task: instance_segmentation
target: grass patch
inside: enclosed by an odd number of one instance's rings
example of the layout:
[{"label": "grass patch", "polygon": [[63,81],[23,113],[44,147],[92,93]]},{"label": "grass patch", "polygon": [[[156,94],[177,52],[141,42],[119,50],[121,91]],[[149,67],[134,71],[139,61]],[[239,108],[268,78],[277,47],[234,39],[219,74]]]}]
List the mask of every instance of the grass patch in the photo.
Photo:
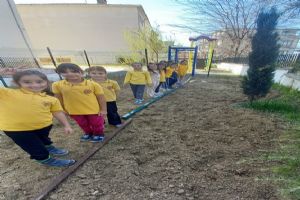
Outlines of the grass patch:
[{"label": "grass patch", "polygon": [[299,121],[300,123],[300,115],[299,110],[300,112],[299,106],[294,104],[293,102],[290,102],[285,99],[276,99],[272,100],[259,100],[252,103],[253,104],[248,103],[244,103],[243,107],[250,108],[254,109],[259,111],[272,113],[279,114],[286,119],[292,121]]},{"label": "grass patch", "polygon": [[288,87],[282,86],[278,84],[273,84],[272,89],[279,91],[281,95],[278,98],[269,100],[259,100],[255,101],[251,104],[247,102],[247,103],[242,104],[242,107],[249,108],[251,108],[259,111],[273,113],[278,114],[285,119],[291,122],[299,123],[300,125],[300,92],[296,90],[292,89]]},{"label": "grass patch", "polygon": [[263,155],[263,159],[274,163],[275,166],[271,169],[273,173],[272,179],[276,180],[275,182],[279,183],[281,193],[283,196],[283,198],[294,199],[300,199],[300,129],[300,92],[296,90],[278,84],[274,84],[272,89],[279,91],[280,95],[278,98],[269,100],[260,100],[252,102],[252,104],[248,103],[244,103],[240,106],[247,108],[269,113],[275,114],[281,117],[287,121],[291,125],[290,129],[285,132],[277,141],[280,147],[276,152],[268,152]]}]

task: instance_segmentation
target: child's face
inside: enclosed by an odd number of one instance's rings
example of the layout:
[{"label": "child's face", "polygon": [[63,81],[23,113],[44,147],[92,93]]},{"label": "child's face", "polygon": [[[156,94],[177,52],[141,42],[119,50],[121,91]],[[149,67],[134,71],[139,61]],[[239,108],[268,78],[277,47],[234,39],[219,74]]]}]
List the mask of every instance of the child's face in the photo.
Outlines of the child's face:
[{"label": "child's face", "polygon": [[64,77],[64,78],[68,80],[73,81],[81,80],[83,76],[83,73],[74,71],[70,69],[66,69],[66,71],[60,74]]},{"label": "child's face", "polygon": [[158,67],[159,70],[163,70],[164,68],[164,64],[159,64]]},{"label": "child's face", "polygon": [[157,70],[157,65],[155,64],[151,64],[150,63],[149,68],[153,70]]},{"label": "child's face", "polygon": [[177,68],[178,67],[177,64],[172,64],[171,67],[173,68]]},{"label": "child's face", "polygon": [[182,63],[183,65],[187,65],[187,61],[185,59]]},{"label": "child's face", "polygon": [[92,79],[98,81],[103,81],[107,79],[107,74],[103,71],[99,71],[93,70],[95,71],[90,71],[89,74]]},{"label": "child's face", "polygon": [[133,70],[141,70],[142,69],[142,65],[138,63],[136,63],[131,66],[135,69]]},{"label": "child's face", "polygon": [[20,87],[30,91],[33,92],[41,92],[45,90],[48,86],[48,81],[47,81],[36,75],[24,75],[24,76],[20,78],[19,82],[17,83]]}]

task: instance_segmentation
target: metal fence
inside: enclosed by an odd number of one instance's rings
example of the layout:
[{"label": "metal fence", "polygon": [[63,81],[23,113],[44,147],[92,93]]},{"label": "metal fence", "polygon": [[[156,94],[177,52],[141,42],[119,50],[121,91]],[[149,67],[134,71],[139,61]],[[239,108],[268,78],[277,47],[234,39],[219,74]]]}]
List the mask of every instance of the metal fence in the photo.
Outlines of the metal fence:
[{"label": "metal fence", "polygon": [[[49,66],[53,65],[50,55],[47,49],[32,49],[33,53],[38,63],[35,62],[34,58],[30,55],[26,49],[11,49],[13,48],[8,49],[0,48],[0,63],[2,67],[15,67],[19,66],[38,67],[38,65],[42,66]],[[145,57],[144,51],[137,52],[129,51],[110,52],[106,51],[86,51],[89,61],[92,65],[117,64],[120,58],[129,58],[135,55],[141,57]],[[86,57],[83,50],[74,51],[70,50],[60,50],[50,49],[51,54],[53,55],[54,61],[58,64],[65,62],[70,62],[75,63],[79,65],[88,65]]]},{"label": "metal fence", "polygon": [[[292,67],[296,62],[300,62],[300,53],[296,52],[298,53],[286,54],[280,54],[277,59],[277,64],[276,62],[277,67],[281,68]],[[249,64],[249,57],[228,57],[224,58],[220,57],[214,57],[213,59],[213,63],[218,63],[223,62],[241,64]]]},{"label": "metal fence", "polygon": [[[16,67],[20,66],[29,67],[38,67],[39,65],[42,67],[54,67],[51,59],[49,53],[46,48],[44,49],[32,49],[38,63],[34,59],[26,50],[22,49],[0,49],[0,67]],[[100,51],[87,51],[87,56],[91,65],[104,65],[111,64],[115,65],[119,64],[120,60],[129,59],[133,58],[134,60],[134,55],[138,57],[144,59],[145,57],[145,51],[135,51],[137,52],[129,51],[110,52]],[[66,50],[59,50],[51,49],[51,52],[57,65],[63,62],[70,62],[75,63],[82,66],[87,66],[88,64],[83,50],[74,51]],[[277,63],[278,67],[291,67],[295,62],[300,62],[300,58],[299,53],[295,53],[291,54],[283,54],[279,55]],[[222,62],[242,64],[249,64],[249,57],[222,57],[218,56],[213,58],[213,63],[218,63]],[[197,60],[197,68],[201,68],[205,66],[206,58],[199,57]],[[158,61],[163,60],[167,60],[167,53],[160,53],[159,56]],[[156,58],[150,55],[148,55],[149,61],[152,62],[156,62]],[[188,54],[185,54],[183,58],[187,58]],[[181,54],[178,56],[182,56]]]},{"label": "metal fence", "polygon": [[33,58],[19,57],[0,57],[0,67],[21,67],[19,66],[28,67],[39,67],[36,63],[34,59]]},{"label": "metal fence", "polygon": [[293,64],[300,61],[300,53],[296,52],[298,53],[289,54],[285,54],[281,55],[280,54],[277,60],[277,62],[278,66],[283,67],[289,67],[293,66]]}]

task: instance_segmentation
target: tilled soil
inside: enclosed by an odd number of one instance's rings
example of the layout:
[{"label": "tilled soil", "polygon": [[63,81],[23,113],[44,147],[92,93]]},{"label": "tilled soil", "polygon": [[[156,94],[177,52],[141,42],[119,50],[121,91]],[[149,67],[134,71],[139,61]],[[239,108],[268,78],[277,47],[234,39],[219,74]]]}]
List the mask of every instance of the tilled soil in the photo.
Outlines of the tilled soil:
[{"label": "tilled soil", "polygon": [[[164,200],[201,199],[205,200],[280,199],[275,185],[257,178],[268,176],[270,164],[260,158],[264,152],[276,149],[274,141],[285,129],[284,123],[276,117],[240,108],[236,108],[235,104],[247,100],[240,90],[240,77],[212,76],[208,78],[198,76],[183,88],[165,97],[141,112],[135,115],[132,123],[108,144],[98,152],[77,171],[53,192],[49,195],[48,199],[68,200],[72,199],[135,200],[149,199]],[[54,169],[41,166],[29,160],[27,156],[5,136],[0,136],[0,199],[30,199],[56,175],[60,173],[63,169]],[[78,139],[82,133],[76,126],[76,132],[72,135],[64,136],[61,127],[56,124],[52,137],[55,143],[70,150],[70,157],[78,159],[94,144],[80,143]],[[121,114],[135,107],[129,99],[132,95],[127,87],[120,93],[119,109]],[[107,135],[113,131],[114,127],[108,127]]]}]

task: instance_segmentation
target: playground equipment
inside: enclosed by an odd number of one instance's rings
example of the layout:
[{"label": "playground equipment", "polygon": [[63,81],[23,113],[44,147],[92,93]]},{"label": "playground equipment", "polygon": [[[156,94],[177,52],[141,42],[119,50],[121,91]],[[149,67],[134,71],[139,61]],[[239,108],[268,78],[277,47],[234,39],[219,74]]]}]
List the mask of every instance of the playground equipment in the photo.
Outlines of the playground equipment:
[{"label": "playground equipment", "polygon": [[201,36],[194,37],[190,37],[189,40],[191,43],[190,47],[173,47],[169,46],[168,55],[168,61],[173,61],[178,62],[179,58],[179,53],[184,51],[188,51],[188,73],[192,73],[192,76],[194,76],[196,67],[198,52],[200,48],[200,46],[196,45],[195,47],[195,43],[200,40],[207,40],[209,49],[207,54],[206,63],[206,67],[208,69],[208,75],[210,70],[213,57],[215,45],[216,45],[215,41],[218,40],[205,35],[199,35]]},{"label": "playground equipment", "polygon": [[[192,73],[192,77],[193,76],[195,75],[195,71],[196,65],[197,60],[198,46],[192,47],[173,47],[169,46],[168,53],[168,61],[173,61],[177,63],[178,63],[178,56],[180,52],[187,51],[194,56],[189,58],[194,58],[188,61],[189,67],[188,73]],[[174,55],[174,57],[172,56]],[[174,54],[173,53],[174,51]]]},{"label": "playground equipment", "polygon": [[[213,57],[214,53],[214,50],[216,43],[215,41],[217,40],[216,38],[212,38],[206,35],[202,35],[195,37],[191,37],[190,36],[189,41],[191,41],[191,49],[197,41],[202,40],[207,40],[208,42],[208,51],[206,61],[206,67],[208,70],[208,77],[210,72]],[[193,55],[189,54],[189,67],[191,62],[192,56]],[[196,59],[194,58],[193,58],[194,60]],[[194,71],[194,68],[193,69]]]}]

